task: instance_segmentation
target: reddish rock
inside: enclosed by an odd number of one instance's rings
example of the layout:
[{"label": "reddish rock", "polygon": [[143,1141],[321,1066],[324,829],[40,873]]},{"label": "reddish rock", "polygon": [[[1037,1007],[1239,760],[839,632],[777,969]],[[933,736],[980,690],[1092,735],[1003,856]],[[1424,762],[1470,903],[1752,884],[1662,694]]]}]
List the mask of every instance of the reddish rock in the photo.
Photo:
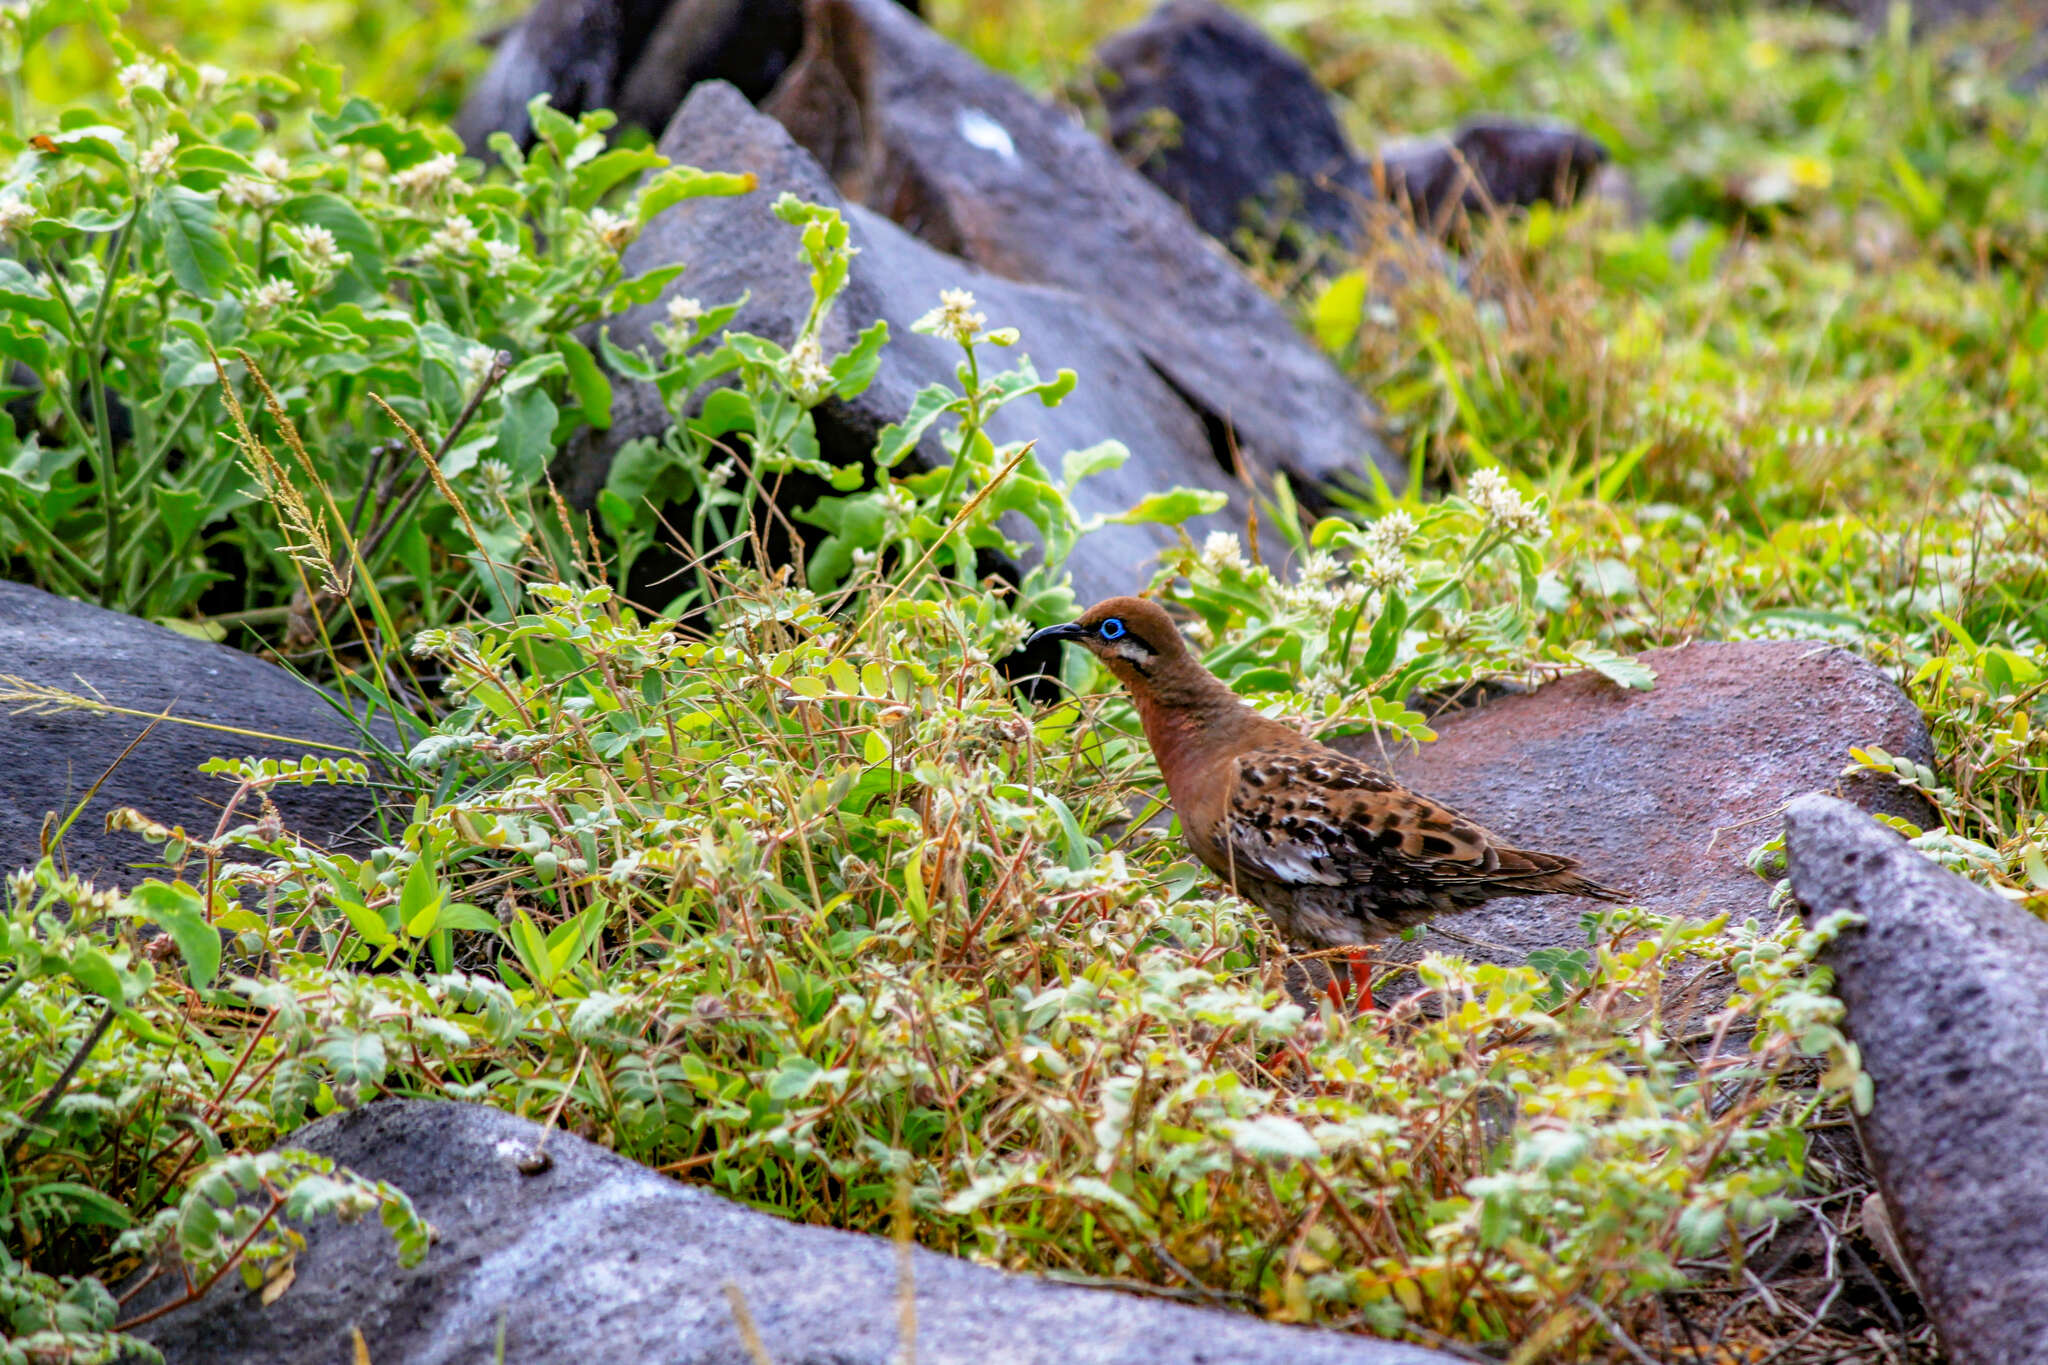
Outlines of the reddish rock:
[{"label": "reddish rock", "polygon": [[[1466,813],[1518,845],[1577,856],[1601,882],[1630,889],[1652,910],[1695,917],[1765,915],[1770,887],[1746,866],[1749,852],[1778,833],[1781,810],[1796,797],[1819,790],[1924,824],[1933,818],[1920,798],[1886,779],[1841,776],[1852,746],[1872,746],[1931,763],[1931,740],[1916,707],[1876,666],[1844,650],[1811,641],[1697,644],[1643,655],[1658,674],[1653,691],[1629,691],[1589,672],[1442,716],[1434,723],[1440,738],[1417,752],[1380,755],[1368,743],[1345,746],[1374,762],[1388,762],[1403,782]],[[1572,897],[1505,899],[1436,920],[1419,941],[1390,950],[1389,956],[1409,958],[1434,950],[1515,962],[1537,947],[1584,945],[1579,918],[1595,904]],[[1437,925],[1487,947],[1476,947],[1436,932]]]}]

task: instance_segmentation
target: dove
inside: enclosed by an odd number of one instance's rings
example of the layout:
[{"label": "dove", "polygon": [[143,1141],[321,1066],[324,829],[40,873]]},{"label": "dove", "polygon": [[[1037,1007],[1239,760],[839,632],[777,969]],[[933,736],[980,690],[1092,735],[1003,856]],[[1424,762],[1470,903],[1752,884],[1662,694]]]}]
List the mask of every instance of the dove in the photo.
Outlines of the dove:
[{"label": "dove", "polygon": [[1405,787],[1385,773],[1259,713],[1199,662],[1162,606],[1143,598],[1113,597],[1090,607],[1078,620],[1040,630],[1026,642],[1068,641],[1090,651],[1124,685],[1136,709],[1189,849],[1220,880],[1271,918],[1283,937],[1301,950],[1344,949],[1363,1003],[1370,1004],[1365,952],[1373,945],[1435,915],[1502,897],[1554,894],[1613,901],[1630,897],[1585,875],[1572,857],[1515,847],[1460,812]]}]

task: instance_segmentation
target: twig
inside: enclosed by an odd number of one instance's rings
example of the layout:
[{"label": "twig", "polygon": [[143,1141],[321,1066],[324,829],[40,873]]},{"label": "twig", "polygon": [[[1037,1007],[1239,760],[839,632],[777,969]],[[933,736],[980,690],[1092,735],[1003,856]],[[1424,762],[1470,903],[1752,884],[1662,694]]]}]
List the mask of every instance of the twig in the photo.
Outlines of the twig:
[{"label": "twig", "polygon": [[735,1321],[735,1325],[744,1348],[755,1365],[776,1365],[767,1350],[739,1285],[733,1281],[727,1281],[722,1288]]},{"label": "twig", "polygon": [[12,1170],[18,1154],[32,1132],[39,1128],[68,1088],[89,1055],[114,1020],[118,1007],[115,1002],[109,1001],[92,1031],[75,1052],[61,1075],[46,1094],[33,1115],[15,1134],[4,1157],[0,1157],[0,1168]]},{"label": "twig", "polygon": [[286,1195],[271,1190],[271,1203],[223,1263],[203,1283],[188,1289],[187,1293],[139,1316],[116,1324],[113,1330],[118,1333],[127,1332],[200,1299],[233,1268],[237,1265],[248,1248],[272,1221],[287,1202]]},{"label": "twig", "polygon": [[1611,1337],[1621,1344],[1640,1365],[1659,1365],[1656,1361],[1645,1353],[1616,1321],[1595,1301],[1582,1293],[1574,1296],[1574,1301],[1594,1318]]}]

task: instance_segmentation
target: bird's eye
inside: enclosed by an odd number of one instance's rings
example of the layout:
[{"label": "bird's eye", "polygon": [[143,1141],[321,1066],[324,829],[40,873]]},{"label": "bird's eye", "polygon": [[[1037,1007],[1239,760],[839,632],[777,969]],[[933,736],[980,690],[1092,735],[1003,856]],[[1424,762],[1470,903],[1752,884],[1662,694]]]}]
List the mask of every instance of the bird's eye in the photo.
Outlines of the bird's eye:
[{"label": "bird's eye", "polygon": [[1100,623],[1098,630],[1101,637],[1107,640],[1115,640],[1125,635],[1126,627],[1120,618],[1110,617]]}]

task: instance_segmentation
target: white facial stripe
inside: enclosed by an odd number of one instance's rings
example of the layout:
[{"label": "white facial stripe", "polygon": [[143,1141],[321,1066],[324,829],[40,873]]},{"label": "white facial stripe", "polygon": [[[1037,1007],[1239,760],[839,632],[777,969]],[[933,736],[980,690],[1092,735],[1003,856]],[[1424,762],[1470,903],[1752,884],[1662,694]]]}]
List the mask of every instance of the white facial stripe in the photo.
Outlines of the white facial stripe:
[{"label": "white facial stripe", "polygon": [[1127,635],[1110,645],[1109,652],[1119,657],[1138,663],[1150,661],[1151,652],[1131,637]]}]

